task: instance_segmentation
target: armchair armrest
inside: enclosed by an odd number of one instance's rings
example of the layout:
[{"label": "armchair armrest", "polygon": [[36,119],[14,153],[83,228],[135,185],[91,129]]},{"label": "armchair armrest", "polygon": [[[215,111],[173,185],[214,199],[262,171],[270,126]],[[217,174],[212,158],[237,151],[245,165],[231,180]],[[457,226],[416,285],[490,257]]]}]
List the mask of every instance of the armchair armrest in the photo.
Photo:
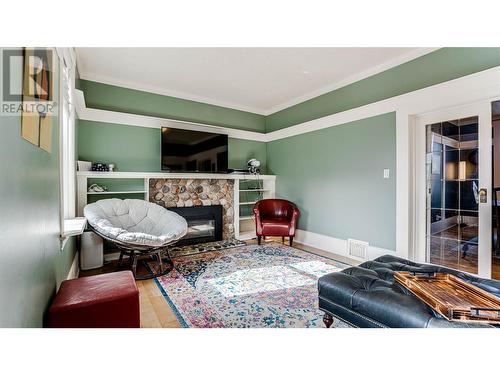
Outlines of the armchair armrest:
[{"label": "armchair armrest", "polygon": [[297,225],[297,219],[300,214],[300,212],[298,208],[294,207],[290,224],[290,229],[291,235],[294,235],[295,233],[295,229]]},{"label": "armchair armrest", "polygon": [[253,208],[253,212],[255,216],[256,232],[257,234],[262,232],[262,228],[260,212],[258,207],[258,203],[256,203]]}]

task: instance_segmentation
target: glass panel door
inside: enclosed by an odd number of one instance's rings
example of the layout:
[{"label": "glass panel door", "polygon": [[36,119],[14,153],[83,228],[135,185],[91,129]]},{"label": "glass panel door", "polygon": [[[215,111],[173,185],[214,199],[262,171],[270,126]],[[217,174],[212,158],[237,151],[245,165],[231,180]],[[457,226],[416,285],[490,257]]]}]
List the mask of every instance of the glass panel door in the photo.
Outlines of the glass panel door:
[{"label": "glass panel door", "polygon": [[414,205],[413,260],[441,265],[488,278],[492,276],[492,203],[493,199],[492,180],[492,117],[491,102],[485,101],[474,104],[440,110],[416,116],[414,132],[415,138],[415,178]]},{"label": "glass panel door", "polygon": [[477,115],[473,117],[461,118],[426,125],[425,131],[426,137],[426,257],[428,262],[476,274],[478,273],[479,211],[480,194],[479,181],[479,119]]}]

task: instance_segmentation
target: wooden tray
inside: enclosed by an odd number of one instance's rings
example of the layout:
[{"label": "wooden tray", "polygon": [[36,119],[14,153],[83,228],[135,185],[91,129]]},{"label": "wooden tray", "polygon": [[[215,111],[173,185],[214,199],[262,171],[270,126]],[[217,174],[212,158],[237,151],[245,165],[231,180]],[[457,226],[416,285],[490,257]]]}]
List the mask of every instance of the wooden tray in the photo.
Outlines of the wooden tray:
[{"label": "wooden tray", "polygon": [[494,324],[500,324],[500,299],[493,295],[453,275],[441,273],[395,272],[394,276],[396,280],[405,287],[417,297],[448,320],[452,321],[473,322],[478,322]]}]

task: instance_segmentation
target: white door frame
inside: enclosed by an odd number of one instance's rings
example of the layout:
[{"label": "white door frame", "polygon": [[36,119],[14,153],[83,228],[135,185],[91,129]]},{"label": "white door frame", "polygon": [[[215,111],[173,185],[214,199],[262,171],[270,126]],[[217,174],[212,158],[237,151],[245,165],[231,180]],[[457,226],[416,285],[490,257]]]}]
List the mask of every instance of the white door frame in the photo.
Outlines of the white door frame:
[{"label": "white door frame", "polygon": [[477,116],[479,117],[479,168],[479,187],[488,189],[488,203],[479,203],[479,210],[478,276],[491,278],[491,216],[492,210],[491,206],[492,178],[492,155],[491,151],[492,139],[492,129],[491,100],[487,100],[468,105],[464,105],[431,112],[415,116],[414,122],[414,167],[415,185],[414,189],[415,215],[414,232],[415,236],[414,247],[414,259],[422,263],[426,261],[426,180],[426,138],[425,125],[453,119]]}]

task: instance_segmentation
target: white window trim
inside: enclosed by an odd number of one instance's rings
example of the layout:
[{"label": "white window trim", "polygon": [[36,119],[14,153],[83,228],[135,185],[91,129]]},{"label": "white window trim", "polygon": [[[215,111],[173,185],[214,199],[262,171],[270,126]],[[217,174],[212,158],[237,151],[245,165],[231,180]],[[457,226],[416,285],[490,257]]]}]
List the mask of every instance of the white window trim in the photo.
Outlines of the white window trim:
[{"label": "white window trim", "polygon": [[[73,49],[69,48],[56,48],[59,59],[59,140],[60,162],[60,221],[62,245],[62,249],[68,237],[81,234],[85,227],[87,221],[83,218],[76,218],[76,168],[75,155],[76,155],[75,134],[76,113],[75,104],[76,56]],[[69,79],[69,93],[67,84]]]}]

